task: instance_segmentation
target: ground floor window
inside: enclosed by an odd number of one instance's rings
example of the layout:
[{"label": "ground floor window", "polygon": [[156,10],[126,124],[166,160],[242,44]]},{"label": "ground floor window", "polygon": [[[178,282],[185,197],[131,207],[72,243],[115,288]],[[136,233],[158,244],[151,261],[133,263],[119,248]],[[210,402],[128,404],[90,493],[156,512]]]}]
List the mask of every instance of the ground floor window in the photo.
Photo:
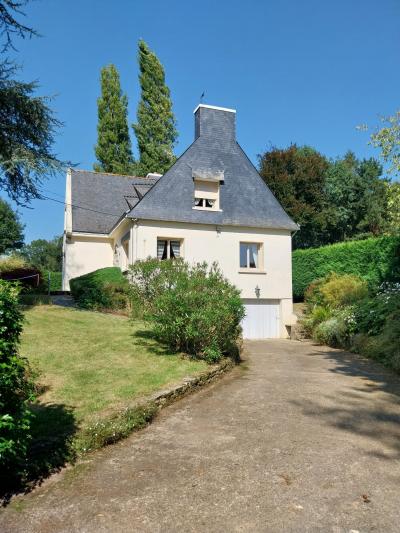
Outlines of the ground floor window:
[{"label": "ground floor window", "polygon": [[181,256],[181,241],[179,240],[161,239],[157,239],[157,258],[161,260],[172,259],[177,258]]}]

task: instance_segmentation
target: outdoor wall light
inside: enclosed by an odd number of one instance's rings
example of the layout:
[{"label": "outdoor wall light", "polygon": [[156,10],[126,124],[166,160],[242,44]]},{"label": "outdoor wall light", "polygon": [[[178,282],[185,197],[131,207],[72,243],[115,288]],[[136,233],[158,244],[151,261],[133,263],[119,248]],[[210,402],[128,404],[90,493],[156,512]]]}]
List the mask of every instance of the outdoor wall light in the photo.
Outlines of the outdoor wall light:
[{"label": "outdoor wall light", "polygon": [[255,293],[257,298],[260,298],[260,294],[261,290],[258,285],[255,288]]}]

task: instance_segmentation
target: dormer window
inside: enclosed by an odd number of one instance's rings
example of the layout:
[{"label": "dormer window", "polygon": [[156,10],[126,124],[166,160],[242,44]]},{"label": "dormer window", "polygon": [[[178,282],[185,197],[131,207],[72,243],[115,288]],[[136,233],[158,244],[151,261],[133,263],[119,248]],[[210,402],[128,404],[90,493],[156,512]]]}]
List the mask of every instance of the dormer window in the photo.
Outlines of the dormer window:
[{"label": "dormer window", "polygon": [[220,210],[220,203],[219,198],[220,188],[220,184],[218,180],[212,180],[198,179],[194,178],[194,191],[193,208],[201,210]]}]

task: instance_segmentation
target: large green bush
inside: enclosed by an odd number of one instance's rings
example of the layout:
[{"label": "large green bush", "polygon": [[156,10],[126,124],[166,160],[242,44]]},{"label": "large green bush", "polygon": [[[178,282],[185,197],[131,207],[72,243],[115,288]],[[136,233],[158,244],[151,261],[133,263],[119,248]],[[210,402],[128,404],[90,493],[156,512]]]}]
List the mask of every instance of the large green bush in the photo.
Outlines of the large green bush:
[{"label": "large green bush", "polygon": [[205,263],[191,266],[181,260],[159,261],[155,259],[149,259],[145,261],[138,261],[131,267],[130,272],[134,297],[144,309],[144,318],[152,324],[154,333],[158,339],[165,343],[173,350],[185,352],[212,362],[218,361],[224,353],[231,355],[237,347],[237,341],[241,333],[240,323],[245,314],[239,291],[224,278],[221,272],[215,264],[209,268]]},{"label": "large green bush", "polygon": [[30,437],[30,421],[31,415],[28,409],[28,402],[33,400],[33,385],[27,374],[27,362],[18,353],[19,338],[22,331],[23,316],[18,305],[19,288],[15,284],[0,280],[0,472],[0,477],[3,481],[22,475],[25,470],[25,460]]},{"label": "large green bush", "polygon": [[83,308],[99,310],[106,309],[115,310],[128,308],[129,303],[129,284],[118,267],[110,267],[101,269],[95,271],[73,279],[70,282],[71,293],[78,305]]},{"label": "large green bush", "polygon": [[370,286],[377,286],[384,281],[393,281],[400,278],[400,237],[396,236],[379,237],[356,241],[350,241],[312,249],[293,251],[293,293],[295,298],[302,299],[305,291],[310,284],[316,280],[324,277],[331,272],[335,272],[339,274],[353,274],[366,280]]}]

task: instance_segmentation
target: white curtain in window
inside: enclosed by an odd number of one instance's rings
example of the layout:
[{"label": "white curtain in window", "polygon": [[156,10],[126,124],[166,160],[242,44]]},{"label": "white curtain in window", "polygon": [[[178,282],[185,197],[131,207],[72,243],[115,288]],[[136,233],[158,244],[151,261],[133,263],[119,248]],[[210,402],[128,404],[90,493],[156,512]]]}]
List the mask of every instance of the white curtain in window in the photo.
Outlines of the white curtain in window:
[{"label": "white curtain in window", "polygon": [[180,257],[180,241],[172,241],[171,239],[170,244],[170,257],[172,258],[176,258]]},{"label": "white curtain in window", "polygon": [[256,244],[250,244],[248,245],[249,249],[249,267],[252,268],[257,268],[258,266],[258,245]]}]

